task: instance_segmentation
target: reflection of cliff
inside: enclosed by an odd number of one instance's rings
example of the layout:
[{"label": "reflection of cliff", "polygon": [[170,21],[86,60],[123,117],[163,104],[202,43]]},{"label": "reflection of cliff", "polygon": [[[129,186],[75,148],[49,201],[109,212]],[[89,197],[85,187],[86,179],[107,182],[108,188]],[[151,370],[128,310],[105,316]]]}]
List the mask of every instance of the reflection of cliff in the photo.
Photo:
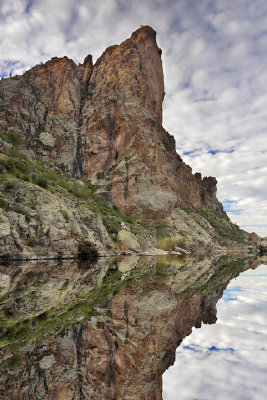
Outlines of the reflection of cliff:
[{"label": "reflection of cliff", "polygon": [[[34,269],[29,266],[13,270],[7,269],[1,282],[6,282],[6,294],[2,301],[2,317],[4,313],[6,326],[2,328],[1,349],[2,370],[0,388],[1,399],[143,399],[161,399],[161,377],[166,368],[174,361],[176,347],[180,344],[184,337],[190,334],[193,326],[200,327],[201,323],[214,323],[216,319],[216,304],[229,280],[250,266],[241,260],[228,264],[223,259],[216,265],[209,259],[186,261],[177,259],[167,260],[154,258],[136,259],[128,258],[117,262],[101,261],[102,265],[97,264],[91,265],[63,264],[56,269],[44,266]],[[13,324],[13,331],[19,332],[17,337],[8,336],[8,325]],[[33,292],[38,300],[33,307],[29,306]],[[24,324],[26,330],[18,330],[17,324]],[[9,338],[9,345],[4,343],[5,336]],[[20,292],[23,288],[23,297]],[[52,334],[53,330],[59,333]]]}]

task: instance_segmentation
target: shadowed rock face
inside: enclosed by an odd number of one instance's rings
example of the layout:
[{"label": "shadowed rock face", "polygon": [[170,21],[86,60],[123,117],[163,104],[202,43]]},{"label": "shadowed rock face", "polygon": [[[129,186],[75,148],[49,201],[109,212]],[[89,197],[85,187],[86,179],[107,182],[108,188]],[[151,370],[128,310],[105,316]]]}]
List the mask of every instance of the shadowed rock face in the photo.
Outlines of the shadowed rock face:
[{"label": "shadowed rock face", "polygon": [[179,258],[131,258],[114,261],[102,260],[89,264],[68,263],[45,265],[25,264],[20,267],[1,267],[1,286],[5,294],[10,293],[0,310],[4,326],[1,331],[1,363],[0,394],[2,400],[63,399],[143,399],[162,399],[162,373],[174,362],[176,348],[191,331],[193,326],[200,327],[202,322],[211,324],[216,322],[216,303],[230,279],[250,266],[242,260],[232,262],[222,261],[217,265],[209,259],[187,261]]},{"label": "shadowed rock face", "polygon": [[46,63],[33,68],[21,76],[2,80],[0,84],[0,125],[3,130],[16,130],[24,139],[24,146],[76,176],[83,176],[98,186],[100,191],[116,205],[131,213],[155,217],[165,216],[173,209],[182,205],[199,210],[203,206],[215,205],[220,212],[221,205],[216,199],[216,178],[201,178],[200,174],[193,175],[191,168],[184,163],[176,152],[174,138],[162,128],[162,103],[164,96],[164,82],[161,57],[161,51],[156,44],[156,32],[146,25],[133,33],[131,37],[119,45],[108,48],[93,66],[92,57],[88,55],[83,64],[78,66],[68,58],[54,58]]},{"label": "shadowed rock face", "polygon": [[77,161],[77,147],[82,94],[87,86],[92,69],[92,59],[89,55],[85,60],[83,65],[76,66],[74,62],[66,57],[60,58],[55,57],[43,65],[38,65],[20,76],[9,79],[2,80],[0,88],[0,101],[1,105],[0,122],[2,129],[14,130],[24,137],[24,146],[59,166],[64,170],[75,174],[78,170]]}]

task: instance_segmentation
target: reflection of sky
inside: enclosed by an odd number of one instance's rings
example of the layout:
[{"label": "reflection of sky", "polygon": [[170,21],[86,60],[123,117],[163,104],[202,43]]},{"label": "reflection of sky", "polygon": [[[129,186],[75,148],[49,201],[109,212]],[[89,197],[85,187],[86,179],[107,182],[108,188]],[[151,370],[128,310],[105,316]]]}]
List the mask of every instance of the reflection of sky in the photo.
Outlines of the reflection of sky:
[{"label": "reflection of sky", "polygon": [[163,374],[163,400],[218,400],[232,399],[237,400],[262,400],[267,398],[267,291],[267,265],[262,265],[255,270],[248,270],[232,281],[224,292],[224,297],[217,303],[218,315],[218,322],[214,325],[203,325],[201,329],[194,329],[191,335],[185,339],[176,352],[176,363]]}]

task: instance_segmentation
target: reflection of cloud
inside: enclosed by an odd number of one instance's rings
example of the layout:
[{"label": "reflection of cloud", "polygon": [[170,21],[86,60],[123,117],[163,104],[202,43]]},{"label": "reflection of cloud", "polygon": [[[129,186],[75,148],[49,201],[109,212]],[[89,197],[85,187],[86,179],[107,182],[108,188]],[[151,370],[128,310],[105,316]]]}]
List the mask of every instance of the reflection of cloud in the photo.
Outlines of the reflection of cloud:
[{"label": "reflection of cloud", "polygon": [[232,297],[228,296],[230,297],[225,297],[224,300],[224,302],[235,301],[239,300],[238,299],[237,297]]},{"label": "reflection of cloud", "polygon": [[261,400],[266,397],[267,387],[266,379],[267,367],[266,353],[267,331],[267,266],[262,265],[255,270],[250,270],[242,274],[230,284],[224,293],[227,297],[230,292],[239,301],[228,302],[223,299],[218,302],[218,322],[214,325],[205,325],[198,329],[194,328],[191,335],[184,340],[182,346],[178,349],[174,366],[169,368],[163,376],[163,400],[169,400],[216,399],[220,400],[231,399],[239,400],[244,399],[256,399]]}]

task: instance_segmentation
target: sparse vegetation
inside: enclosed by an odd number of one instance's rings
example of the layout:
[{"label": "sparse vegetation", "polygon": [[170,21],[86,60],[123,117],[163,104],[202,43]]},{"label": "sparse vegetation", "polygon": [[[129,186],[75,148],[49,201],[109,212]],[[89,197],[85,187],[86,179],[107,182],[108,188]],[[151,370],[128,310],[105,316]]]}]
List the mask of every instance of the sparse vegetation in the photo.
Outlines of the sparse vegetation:
[{"label": "sparse vegetation", "polygon": [[69,214],[66,210],[62,209],[59,210],[62,215],[64,218],[67,224],[68,223],[70,222],[70,218]]},{"label": "sparse vegetation", "polygon": [[41,177],[36,178],[34,181],[35,184],[45,189],[49,188],[48,187],[48,180],[43,176],[39,176]]},{"label": "sparse vegetation", "polygon": [[8,203],[5,199],[1,198],[0,199],[0,208],[3,208],[1,209],[6,210],[8,207]]},{"label": "sparse vegetation", "polygon": [[158,239],[166,237],[168,233],[169,223],[169,221],[165,219],[154,220],[153,226],[155,227],[156,231],[156,235]]},{"label": "sparse vegetation", "polygon": [[188,256],[185,254],[184,254],[180,256],[174,255],[168,255],[160,256],[159,259],[157,266],[157,271],[160,271],[160,267],[164,267],[166,266],[170,267],[171,266],[180,267],[184,265],[185,265]]},{"label": "sparse vegetation", "polygon": [[11,211],[15,212],[19,214],[25,215],[26,217],[30,217],[29,213],[25,208],[18,204],[15,204],[14,206],[7,208]]},{"label": "sparse vegetation", "polygon": [[28,239],[27,243],[29,246],[33,246],[32,247],[37,245],[38,244],[38,240],[36,236],[35,235],[31,235]]},{"label": "sparse vegetation", "polygon": [[16,132],[12,131],[7,131],[9,132],[3,133],[1,134],[1,138],[5,141],[9,143],[14,147],[16,148],[20,146],[23,140]]},{"label": "sparse vegetation", "polygon": [[[74,303],[72,301],[69,305],[57,307],[56,305],[50,309],[41,311],[39,315],[32,316],[27,319],[18,321],[11,305],[23,293],[23,297],[28,296],[31,298],[33,292],[30,290],[31,284],[28,289],[23,288],[23,292],[14,290],[8,297],[8,303],[3,306],[1,310],[1,320],[2,320],[0,332],[0,348],[7,345],[11,346],[12,351],[16,352],[27,343],[30,339],[34,338],[38,341],[45,337],[53,332],[59,332],[63,329],[69,327],[75,322],[90,319],[93,314],[97,312],[96,309],[100,306],[107,300],[109,296],[118,293],[125,288],[146,280],[152,274],[149,268],[149,273],[143,268],[136,269],[122,280],[122,274],[117,267],[117,261],[112,261],[101,284],[96,286],[92,289],[81,293]],[[58,290],[61,292],[68,290],[71,284],[68,278],[63,281]],[[34,293],[38,290],[35,283]]]},{"label": "sparse vegetation", "polygon": [[242,230],[235,224],[231,223],[227,215],[222,216],[206,208],[202,208],[201,215],[207,220],[217,233],[219,242],[222,246],[226,246],[234,242],[241,244],[248,244],[248,240],[246,236],[246,232]]},{"label": "sparse vegetation", "polygon": [[1,366],[4,367],[5,367],[9,370],[13,370],[14,369],[23,362],[22,357],[18,354],[15,355],[2,362]]},{"label": "sparse vegetation", "polygon": [[[0,168],[3,172],[0,179],[1,190],[8,196],[11,196],[11,204],[12,202],[12,191],[18,180],[23,180],[41,187],[55,194],[74,196],[77,200],[90,209],[96,214],[100,214],[103,220],[104,225],[112,240],[115,241],[118,233],[121,229],[121,222],[124,222],[131,230],[135,234],[154,231],[154,229],[147,221],[138,219],[121,211],[118,207],[112,206],[100,196],[96,195],[94,187],[90,182],[73,178],[70,174],[64,173],[58,168],[40,160],[32,161],[25,158],[17,149],[16,152],[9,155],[0,155]],[[4,209],[11,209],[12,207],[15,212],[14,205],[8,208],[8,198],[1,198],[1,203]],[[70,214],[65,210],[60,210],[61,213],[67,223],[70,222]],[[35,211],[36,205],[31,202],[28,207]],[[16,210],[26,215],[27,211],[21,208]]]},{"label": "sparse vegetation", "polygon": [[188,248],[188,244],[186,238],[181,236],[177,237],[167,237],[158,239],[157,245],[160,249],[168,251],[171,251],[175,250],[176,247],[181,247],[179,248],[187,249]]}]

